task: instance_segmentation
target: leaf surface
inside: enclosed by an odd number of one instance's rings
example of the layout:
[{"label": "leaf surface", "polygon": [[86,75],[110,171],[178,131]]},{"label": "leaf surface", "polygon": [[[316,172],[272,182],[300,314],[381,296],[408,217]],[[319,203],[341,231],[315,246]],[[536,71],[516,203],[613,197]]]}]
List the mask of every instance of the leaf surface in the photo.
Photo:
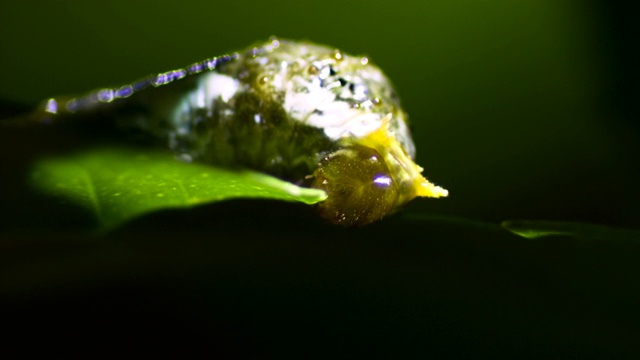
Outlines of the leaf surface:
[{"label": "leaf surface", "polygon": [[115,227],[128,220],[149,212],[169,208],[184,208],[207,203],[236,198],[261,198],[300,202],[312,204],[326,199],[326,194],[321,190],[304,188],[268,175],[247,170],[236,171],[198,164],[180,162],[165,153],[146,153],[125,149],[97,149],[65,157],[43,159],[36,163],[32,175],[33,185],[45,193],[69,200],[93,212],[101,224],[107,228]]},{"label": "leaf surface", "polygon": [[587,240],[617,240],[621,241],[634,240],[640,240],[640,231],[631,229],[617,228],[599,225],[573,222],[547,221],[509,220],[501,223],[502,227],[524,238],[533,239],[550,236],[570,236]]}]

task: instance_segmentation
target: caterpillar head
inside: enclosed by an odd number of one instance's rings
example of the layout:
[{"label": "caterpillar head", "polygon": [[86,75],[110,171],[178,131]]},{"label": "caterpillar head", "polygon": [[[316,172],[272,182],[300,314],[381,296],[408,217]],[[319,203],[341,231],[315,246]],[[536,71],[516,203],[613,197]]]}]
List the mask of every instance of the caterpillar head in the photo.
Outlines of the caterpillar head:
[{"label": "caterpillar head", "polygon": [[380,219],[386,215],[392,213],[409,201],[416,197],[441,197],[449,195],[446,190],[431,183],[420,174],[422,170],[411,158],[390,131],[387,122],[382,127],[367,136],[356,141],[348,140],[345,146],[323,158],[314,173],[312,187],[324,190],[328,195],[328,199],[316,205],[320,215],[335,223],[347,226],[358,226],[367,224]]},{"label": "caterpillar head", "polygon": [[394,205],[397,201],[399,189],[390,172],[379,153],[374,149],[359,145],[355,145],[337,151],[323,158],[315,172],[312,187],[324,190],[329,195],[326,200],[317,205],[317,211],[324,217],[333,222],[349,226],[366,224],[379,219],[393,211]]}]

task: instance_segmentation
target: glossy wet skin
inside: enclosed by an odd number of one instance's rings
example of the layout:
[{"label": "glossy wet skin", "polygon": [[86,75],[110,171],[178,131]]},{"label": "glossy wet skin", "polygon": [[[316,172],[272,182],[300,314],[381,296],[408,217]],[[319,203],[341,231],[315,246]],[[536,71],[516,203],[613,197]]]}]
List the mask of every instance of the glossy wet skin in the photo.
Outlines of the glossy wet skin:
[{"label": "glossy wet skin", "polygon": [[335,223],[346,226],[358,226],[367,224],[380,219],[394,210],[400,189],[391,175],[390,171],[381,155],[372,148],[359,145],[353,145],[337,151],[323,158],[313,176],[312,187],[324,190],[328,195],[328,199],[316,205],[317,210],[321,216]]}]

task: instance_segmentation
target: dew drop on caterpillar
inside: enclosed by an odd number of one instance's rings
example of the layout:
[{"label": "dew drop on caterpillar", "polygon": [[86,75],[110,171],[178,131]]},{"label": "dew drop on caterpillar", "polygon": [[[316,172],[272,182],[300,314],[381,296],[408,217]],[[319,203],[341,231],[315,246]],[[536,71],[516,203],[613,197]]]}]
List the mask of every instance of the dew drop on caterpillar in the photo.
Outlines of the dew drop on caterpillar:
[{"label": "dew drop on caterpillar", "polygon": [[414,163],[415,150],[403,110],[388,78],[365,57],[355,57],[325,46],[273,38],[238,53],[208,59],[185,68],[154,75],[124,86],[99,90],[84,96],[69,99],[53,98],[46,101],[36,120],[43,122],[52,122],[98,112],[107,113],[124,126],[139,129],[161,140],[183,160],[233,167],[244,167],[264,172],[302,185],[327,191],[328,199],[316,205],[319,214],[333,222],[347,226],[363,225],[380,219],[416,197],[447,197],[447,191],[427,181],[421,174],[422,168]]}]

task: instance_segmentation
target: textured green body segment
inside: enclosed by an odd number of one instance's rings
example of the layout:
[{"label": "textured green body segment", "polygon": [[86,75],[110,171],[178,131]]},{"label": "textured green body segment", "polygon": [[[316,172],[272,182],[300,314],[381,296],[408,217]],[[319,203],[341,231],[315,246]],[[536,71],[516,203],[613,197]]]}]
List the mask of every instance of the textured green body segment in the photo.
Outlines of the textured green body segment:
[{"label": "textured green body segment", "polygon": [[285,112],[280,102],[264,95],[257,89],[250,89],[236,94],[232,100],[227,102],[217,99],[213,99],[213,112],[208,114],[205,108],[190,108],[187,117],[190,130],[183,135],[175,136],[177,143],[173,149],[179,153],[188,154],[194,161],[234,168],[243,167],[266,172],[272,175],[298,182],[313,172],[322,156],[336,148],[336,144],[325,136],[321,129],[309,126],[294,120]]},{"label": "textured green body segment", "polygon": [[249,171],[232,171],[203,165],[182,163],[163,153],[152,153],[143,155],[131,150],[105,150],[91,151],[71,157],[44,159],[36,164],[32,173],[33,184],[42,191],[65,198],[91,211],[103,226],[108,228],[116,226],[134,217],[159,209],[190,207],[210,202],[236,198],[265,198],[289,201],[295,201],[311,204],[326,199],[326,194],[320,190],[299,187],[265,174]]}]

